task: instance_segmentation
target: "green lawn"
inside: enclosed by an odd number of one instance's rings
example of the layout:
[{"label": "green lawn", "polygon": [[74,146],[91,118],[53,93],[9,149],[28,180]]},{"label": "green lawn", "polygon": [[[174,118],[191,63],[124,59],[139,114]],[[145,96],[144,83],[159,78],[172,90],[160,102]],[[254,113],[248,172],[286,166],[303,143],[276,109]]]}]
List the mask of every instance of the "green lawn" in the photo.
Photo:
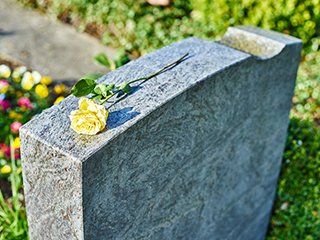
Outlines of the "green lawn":
[{"label": "green lawn", "polygon": [[268,235],[269,239],[302,239],[315,240],[320,238],[320,127],[319,129],[320,120],[320,52],[307,54],[305,61],[300,66],[299,73],[296,85],[295,94],[293,101],[294,105],[291,112],[291,119],[285,151],[283,157],[283,163],[277,193],[277,197]]}]

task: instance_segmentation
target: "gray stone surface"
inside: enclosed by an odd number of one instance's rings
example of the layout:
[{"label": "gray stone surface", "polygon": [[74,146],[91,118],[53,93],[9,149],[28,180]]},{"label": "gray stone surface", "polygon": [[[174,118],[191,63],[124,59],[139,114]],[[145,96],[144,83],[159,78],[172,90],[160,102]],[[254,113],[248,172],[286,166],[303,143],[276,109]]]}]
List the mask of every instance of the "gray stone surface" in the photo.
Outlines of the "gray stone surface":
[{"label": "gray stone surface", "polygon": [[70,26],[61,23],[33,11],[25,9],[14,0],[0,0],[0,55],[8,56],[17,60],[23,63],[29,67],[44,74],[52,76],[56,80],[75,80],[90,72],[106,72],[105,68],[99,66],[94,63],[93,58],[96,54],[103,52],[110,56],[114,55],[114,51],[100,44],[98,40],[84,33],[79,33]]},{"label": "gray stone surface", "polygon": [[[241,30],[243,35],[247,32],[250,36],[244,39],[248,44],[241,44],[242,52],[219,43],[192,38],[173,44],[143,57],[107,74],[99,81],[108,82],[120,82],[143,76],[158,69],[188,52],[191,56],[179,65],[144,84],[132,95],[112,108],[108,122],[109,129],[95,136],[79,136],[70,129],[68,116],[77,106],[77,98],[71,97],[34,118],[21,128],[23,170],[27,210],[31,239],[246,239],[263,239],[266,231],[277,182],[286,135],[289,113],[301,48],[301,41],[284,35],[250,28]],[[254,39],[253,34],[265,44],[277,42],[278,46],[266,54],[255,56],[244,52],[250,52],[247,47]],[[229,35],[234,36],[232,28],[221,42],[228,42]],[[266,46],[257,44],[257,48]],[[264,53],[258,49],[256,53]]]}]

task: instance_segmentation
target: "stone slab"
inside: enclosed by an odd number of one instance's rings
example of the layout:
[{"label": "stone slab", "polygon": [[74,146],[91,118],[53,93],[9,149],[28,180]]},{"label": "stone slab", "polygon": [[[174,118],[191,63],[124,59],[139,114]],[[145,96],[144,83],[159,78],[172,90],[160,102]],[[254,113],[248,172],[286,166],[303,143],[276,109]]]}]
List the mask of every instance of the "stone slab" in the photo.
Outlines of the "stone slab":
[{"label": "stone slab", "polygon": [[[77,107],[77,99],[71,96],[60,104],[51,108],[34,118],[21,128],[23,170],[28,218],[31,239],[264,239],[276,187],[286,135],[289,113],[301,48],[301,41],[284,35],[252,28],[230,29],[222,41],[226,44],[234,43],[234,33],[241,29],[241,34],[247,36],[236,46],[241,46],[241,51],[220,43],[191,38],[168,46],[138,59],[102,77],[101,82],[120,82],[144,76],[158,69],[188,52],[190,57],[174,68],[145,83],[132,95],[112,108],[108,122],[109,129],[95,136],[76,135],[69,127],[68,114]],[[258,55],[251,55],[253,41],[258,41],[262,38],[265,44],[277,42],[266,54],[264,45],[256,44]]]},{"label": "stone slab", "polygon": [[111,57],[115,54],[113,49],[101,45],[99,41],[85,33],[79,33],[73,27],[63,24],[37,12],[23,8],[20,4],[13,0],[0,0],[0,55],[7,56],[19,61],[31,68],[44,74],[52,76],[54,80],[68,81],[69,80],[76,80],[86,74],[93,72],[100,72],[105,73],[106,69],[94,63],[93,58],[96,54],[103,52]]}]

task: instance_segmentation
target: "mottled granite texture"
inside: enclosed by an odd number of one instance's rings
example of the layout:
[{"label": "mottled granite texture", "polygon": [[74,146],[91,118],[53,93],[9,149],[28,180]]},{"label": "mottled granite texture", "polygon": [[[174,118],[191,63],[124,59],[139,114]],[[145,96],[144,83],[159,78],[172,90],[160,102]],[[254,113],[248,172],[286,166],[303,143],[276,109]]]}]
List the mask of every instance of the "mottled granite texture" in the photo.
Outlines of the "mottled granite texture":
[{"label": "mottled granite texture", "polygon": [[[276,33],[250,28],[232,28],[222,41],[242,49],[237,50],[219,43],[192,38],[173,44],[134,61],[100,79],[105,82],[120,82],[147,75],[188,52],[191,56],[179,65],[144,84],[131,96],[113,108],[108,122],[109,130],[94,136],[79,136],[70,129],[68,115],[77,106],[77,99],[71,96],[57,106],[52,107],[30,121],[21,129],[23,169],[28,219],[31,239],[193,239],[264,239],[275,191],[286,135],[289,113],[301,48],[301,40]],[[244,52],[256,53],[256,57]],[[264,44],[254,43],[261,40]],[[241,38],[237,37],[239,30]]]}]

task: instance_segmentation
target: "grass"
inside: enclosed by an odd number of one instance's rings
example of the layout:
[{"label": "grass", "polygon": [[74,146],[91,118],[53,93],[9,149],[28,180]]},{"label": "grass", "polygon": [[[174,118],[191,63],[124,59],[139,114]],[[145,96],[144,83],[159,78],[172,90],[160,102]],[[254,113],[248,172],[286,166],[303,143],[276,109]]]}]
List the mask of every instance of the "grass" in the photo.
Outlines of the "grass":
[{"label": "grass", "polygon": [[[14,149],[12,146],[11,149],[11,165],[12,171],[9,178],[11,184],[11,188],[12,194],[9,198],[5,199],[1,190],[0,191],[0,240],[22,240],[28,238],[28,229],[25,210],[22,189],[22,179],[21,175],[17,169],[14,157]],[[13,141],[11,136],[10,141],[11,145]]]},{"label": "grass", "polygon": [[270,223],[268,235],[269,240],[301,239],[314,240],[319,239],[320,233],[320,127],[320,73],[319,69],[320,63],[320,52],[314,52],[306,55],[305,60],[300,66],[293,101],[293,107],[291,113],[291,118],[285,152],[283,156],[283,162],[277,192],[277,198],[274,207],[274,211]]},{"label": "grass", "polygon": [[277,192],[277,199],[274,208],[274,212],[271,219],[268,240],[303,239],[314,240],[319,239],[320,233],[320,142],[320,130],[311,120],[303,120],[296,118],[292,118],[290,124],[288,137],[285,152],[283,158],[283,164]]}]

